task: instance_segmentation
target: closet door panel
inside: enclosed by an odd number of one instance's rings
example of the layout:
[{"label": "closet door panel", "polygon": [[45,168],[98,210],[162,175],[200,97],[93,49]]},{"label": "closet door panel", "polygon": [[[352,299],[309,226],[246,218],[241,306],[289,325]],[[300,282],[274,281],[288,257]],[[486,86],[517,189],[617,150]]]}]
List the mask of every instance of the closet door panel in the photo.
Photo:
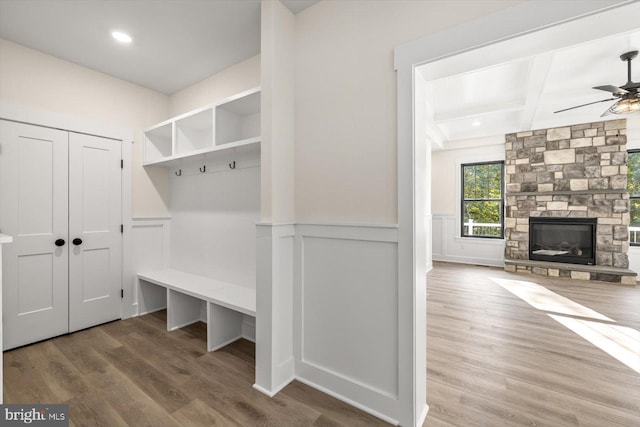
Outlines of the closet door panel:
[{"label": "closet door panel", "polygon": [[121,141],[80,134],[70,133],[69,148],[69,203],[70,244],[69,316],[70,332],[121,318],[121,277],[122,237],[120,229],[121,222]]},{"label": "closet door panel", "polygon": [[68,332],[68,203],[67,194],[68,172],[68,133],[59,130],[0,120],[0,231],[14,237],[13,243],[4,247],[3,262],[3,306],[4,334],[3,346],[5,350]]}]

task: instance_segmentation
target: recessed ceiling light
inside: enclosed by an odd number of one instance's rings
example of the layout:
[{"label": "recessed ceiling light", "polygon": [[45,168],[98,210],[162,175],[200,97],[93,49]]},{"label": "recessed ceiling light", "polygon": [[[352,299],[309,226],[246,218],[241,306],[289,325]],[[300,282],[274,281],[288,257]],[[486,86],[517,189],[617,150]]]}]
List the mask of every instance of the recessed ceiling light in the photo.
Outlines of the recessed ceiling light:
[{"label": "recessed ceiling light", "polygon": [[481,122],[478,120],[472,122],[472,126],[476,127],[481,125]]},{"label": "recessed ceiling light", "polygon": [[132,42],[132,37],[127,34],[123,32],[119,31],[113,31],[111,34],[114,39],[121,43],[128,44]]}]

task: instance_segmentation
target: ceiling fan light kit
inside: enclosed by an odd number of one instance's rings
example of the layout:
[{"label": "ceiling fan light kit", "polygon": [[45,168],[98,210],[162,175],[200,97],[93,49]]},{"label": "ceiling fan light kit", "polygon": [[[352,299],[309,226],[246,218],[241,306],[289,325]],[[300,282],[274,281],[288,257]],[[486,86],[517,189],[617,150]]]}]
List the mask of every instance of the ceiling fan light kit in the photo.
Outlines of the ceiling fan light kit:
[{"label": "ceiling fan light kit", "polygon": [[612,114],[629,114],[634,113],[640,111],[640,100],[637,98],[633,99],[623,99],[611,106],[608,111]]},{"label": "ceiling fan light kit", "polygon": [[614,97],[560,110],[553,112],[557,113],[607,101],[618,100],[603,113],[601,117],[613,114],[619,115],[626,114],[631,114],[640,112],[640,83],[632,82],[631,71],[631,61],[638,56],[638,50],[623,53],[620,58],[623,62],[627,62],[627,70],[628,76],[627,83],[619,87],[611,85],[597,86],[592,88],[595,89],[610,92]]}]

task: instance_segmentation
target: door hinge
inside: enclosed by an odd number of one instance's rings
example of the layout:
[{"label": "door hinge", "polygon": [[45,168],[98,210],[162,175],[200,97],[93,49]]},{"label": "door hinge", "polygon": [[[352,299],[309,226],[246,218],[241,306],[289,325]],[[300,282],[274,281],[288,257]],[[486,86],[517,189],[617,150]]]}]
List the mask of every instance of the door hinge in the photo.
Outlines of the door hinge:
[{"label": "door hinge", "polygon": [[124,162],[122,158],[121,160],[121,168],[122,170],[124,166]]},{"label": "door hinge", "polygon": [[121,232],[122,234],[124,231],[124,226],[122,223],[120,228]]},{"label": "door hinge", "polygon": [[124,291],[125,290],[121,289],[121,298],[124,298]]}]

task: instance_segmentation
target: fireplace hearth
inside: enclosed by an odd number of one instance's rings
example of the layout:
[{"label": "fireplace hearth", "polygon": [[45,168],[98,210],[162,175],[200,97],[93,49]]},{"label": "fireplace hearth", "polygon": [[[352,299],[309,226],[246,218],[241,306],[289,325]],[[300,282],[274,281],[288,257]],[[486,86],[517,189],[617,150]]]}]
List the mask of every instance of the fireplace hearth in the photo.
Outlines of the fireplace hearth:
[{"label": "fireplace hearth", "polygon": [[540,217],[529,217],[529,260],[577,264],[592,265],[596,262],[595,252],[596,248],[596,236],[597,218],[562,218]]}]

